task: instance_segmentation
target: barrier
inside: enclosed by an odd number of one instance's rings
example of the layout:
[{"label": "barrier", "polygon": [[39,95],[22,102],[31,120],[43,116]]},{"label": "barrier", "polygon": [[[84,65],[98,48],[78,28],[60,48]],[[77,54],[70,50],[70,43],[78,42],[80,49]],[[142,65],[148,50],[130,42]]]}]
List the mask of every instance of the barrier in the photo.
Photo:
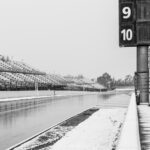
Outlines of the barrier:
[{"label": "barrier", "polygon": [[120,138],[117,148],[117,150],[141,150],[140,140],[139,133],[139,126],[138,119],[137,108],[135,96],[135,93],[133,93],[131,97],[130,103],[128,109],[126,117],[124,123]]}]

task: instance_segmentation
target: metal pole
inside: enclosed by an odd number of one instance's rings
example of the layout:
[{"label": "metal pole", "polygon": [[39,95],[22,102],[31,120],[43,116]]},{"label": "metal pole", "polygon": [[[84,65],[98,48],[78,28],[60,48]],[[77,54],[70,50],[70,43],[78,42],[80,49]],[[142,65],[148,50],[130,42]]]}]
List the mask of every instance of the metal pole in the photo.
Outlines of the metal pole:
[{"label": "metal pole", "polygon": [[148,103],[149,101],[149,76],[148,61],[148,46],[137,46],[137,72],[138,76],[137,74],[138,89],[140,92],[140,103]]}]

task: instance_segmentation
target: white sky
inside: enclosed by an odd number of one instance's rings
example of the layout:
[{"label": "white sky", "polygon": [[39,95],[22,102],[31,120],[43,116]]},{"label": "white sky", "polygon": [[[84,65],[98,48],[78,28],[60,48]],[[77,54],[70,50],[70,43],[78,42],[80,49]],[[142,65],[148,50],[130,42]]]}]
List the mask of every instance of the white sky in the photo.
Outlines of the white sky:
[{"label": "white sky", "polygon": [[118,0],[53,0],[0,0],[0,54],[9,56],[14,58],[14,60],[21,60],[41,70],[53,73],[58,73],[63,75],[70,74],[75,75],[82,74],[87,77],[93,78],[99,76],[105,72],[109,72],[113,77],[119,78],[129,74],[133,74],[135,70],[136,60],[136,48],[119,48],[118,29]]}]

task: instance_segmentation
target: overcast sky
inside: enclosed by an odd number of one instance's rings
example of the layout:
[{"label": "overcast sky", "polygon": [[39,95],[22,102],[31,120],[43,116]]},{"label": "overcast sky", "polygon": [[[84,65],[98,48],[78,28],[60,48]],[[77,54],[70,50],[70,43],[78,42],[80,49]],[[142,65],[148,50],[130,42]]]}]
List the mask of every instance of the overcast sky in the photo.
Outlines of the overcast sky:
[{"label": "overcast sky", "polygon": [[21,60],[41,70],[52,73],[56,73],[64,75],[70,74],[75,75],[82,74],[87,77],[94,78],[101,75],[105,72],[109,72],[113,77],[119,78],[129,74],[133,74],[135,70],[136,60],[136,48],[119,48],[118,29],[118,0],[52,0],[2,0],[0,3],[0,53],[3,55],[7,55],[14,58],[14,60]]}]

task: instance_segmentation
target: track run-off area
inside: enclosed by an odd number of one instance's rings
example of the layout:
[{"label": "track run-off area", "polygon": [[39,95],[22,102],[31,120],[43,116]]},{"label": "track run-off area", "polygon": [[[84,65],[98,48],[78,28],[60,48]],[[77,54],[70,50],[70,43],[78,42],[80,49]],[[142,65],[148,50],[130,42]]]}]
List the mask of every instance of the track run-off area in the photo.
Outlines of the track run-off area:
[{"label": "track run-off area", "polygon": [[[106,92],[102,93],[94,92],[86,92],[60,91],[56,91],[55,96],[52,90],[48,92],[39,92],[34,95],[29,92],[27,96],[20,94],[20,97],[22,97],[22,101],[30,101],[30,105],[26,106],[21,106],[21,108],[14,109],[10,110],[2,111],[0,113],[0,150],[6,149],[36,134],[69,118],[81,112],[93,107],[122,107],[127,108],[130,100],[130,94],[127,92],[115,93],[117,92]],[[7,97],[2,97],[0,101],[4,103],[4,101],[8,101],[9,97],[11,101],[15,100],[20,102],[16,94],[15,98],[8,94],[7,93]],[[32,103],[32,101],[36,101],[36,98],[41,96],[41,98],[38,98],[37,103]],[[27,100],[23,97],[28,97]],[[31,100],[29,97],[32,97]],[[38,91],[33,91],[36,92]]]}]

